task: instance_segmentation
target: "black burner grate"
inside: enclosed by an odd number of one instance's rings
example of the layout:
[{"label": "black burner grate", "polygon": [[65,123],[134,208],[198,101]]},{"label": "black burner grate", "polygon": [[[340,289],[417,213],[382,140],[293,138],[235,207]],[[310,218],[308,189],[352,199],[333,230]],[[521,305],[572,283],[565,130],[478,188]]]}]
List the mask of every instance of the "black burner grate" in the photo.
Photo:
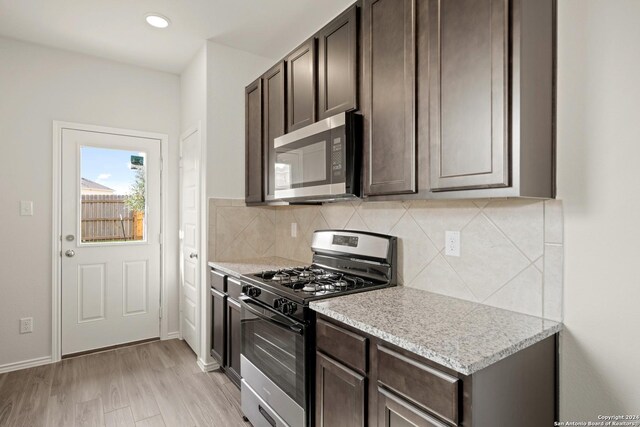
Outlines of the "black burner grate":
[{"label": "black burner grate", "polygon": [[312,266],[281,269],[277,270],[265,271],[255,276],[266,282],[283,286],[294,290],[295,291],[311,295],[334,293],[372,286],[374,283],[359,277],[334,272]]}]

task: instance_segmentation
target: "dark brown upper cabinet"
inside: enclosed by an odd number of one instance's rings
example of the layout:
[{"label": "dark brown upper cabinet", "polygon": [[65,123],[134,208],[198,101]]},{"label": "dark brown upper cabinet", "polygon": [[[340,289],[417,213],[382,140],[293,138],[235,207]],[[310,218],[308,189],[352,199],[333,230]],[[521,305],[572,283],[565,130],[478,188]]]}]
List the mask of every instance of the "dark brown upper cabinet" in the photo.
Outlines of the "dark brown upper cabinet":
[{"label": "dark brown upper cabinet", "polygon": [[259,78],[245,88],[245,202],[249,204],[254,203],[260,203],[264,201],[263,186],[263,158],[262,125],[262,98],[261,79]]},{"label": "dark brown upper cabinet", "polygon": [[316,82],[317,76],[316,71],[316,43],[315,38],[311,38],[285,58],[287,77],[287,131],[290,132],[299,129],[315,122],[316,118]]},{"label": "dark brown upper cabinet", "polygon": [[[307,126],[318,120],[346,111],[358,108],[359,38],[359,8],[355,4],[265,73],[261,78],[246,87],[246,203],[252,205],[275,202],[275,153],[274,140],[288,132]],[[262,144],[259,150],[258,138]],[[323,80],[319,83],[318,76]]]},{"label": "dark brown upper cabinet", "polygon": [[316,34],[318,41],[318,119],[321,120],[339,113],[358,108],[357,86],[358,82],[358,6],[353,5]]},{"label": "dark brown upper cabinet", "polygon": [[264,176],[264,192],[266,201],[274,200],[275,182],[275,154],[274,139],[285,134],[286,130],[286,121],[285,108],[286,104],[285,93],[285,66],[284,62],[280,62],[268,71],[262,76],[263,104],[263,146],[264,162],[263,166]]},{"label": "dark brown upper cabinet", "polygon": [[363,73],[364,83],[363,104],[364,118],[364,145],[363,150],[364,192],[366,196],[412,193],[416,191],[416,170],[417,166],[416,147],[416,27],[415,0],[364,0],[362,29],[363,33],[364,67]]},{"label": "dark brown upper cabinet", "polygon": [[428,0],[429,85],[430,185],[434,197],[555,197],[555,134],[554,130],[555,98],[555,0]]},{"label": "dark brown upper cabinet", "polygon": [[375,200],[444,199],[500,197],[555,198],[555,64],[556,0],[431,0],[417,1],[365,0],[363,10],[364,85],[362,101],[365,113],[364,193]]},{"label": "dark brown upper cabinet", "polygon": [[508,69],[509,57],[509,0],[429,0],[430,44],[430,101],[431,190],[492,187],[504,187],[509,185]]}]

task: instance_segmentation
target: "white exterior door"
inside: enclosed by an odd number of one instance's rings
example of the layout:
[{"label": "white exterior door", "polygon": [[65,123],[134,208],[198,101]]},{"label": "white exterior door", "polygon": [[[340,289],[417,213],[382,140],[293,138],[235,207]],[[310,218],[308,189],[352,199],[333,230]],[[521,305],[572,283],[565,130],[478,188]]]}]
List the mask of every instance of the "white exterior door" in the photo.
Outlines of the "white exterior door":
[{"label": "white exterior door", "polygon": [[66,355],[160,336],[160,283],[161,169],[160,140],[98,132],[64,129],[62,133],[62,172],[61,235],[62,277],[61,320],[62,355]]},{"label": "white exterior door", "polygon": [[181,145],[181,166],[180,170],[181,182],[181,274],[181,307],[180,312],[182,337],[198,355],[199,350],[198,341],[198,320],[200,316],[199,308],[200,270],[200,256],[199,252],[200,242],[200,161],[200,133],[198,129],[182,138]]}]

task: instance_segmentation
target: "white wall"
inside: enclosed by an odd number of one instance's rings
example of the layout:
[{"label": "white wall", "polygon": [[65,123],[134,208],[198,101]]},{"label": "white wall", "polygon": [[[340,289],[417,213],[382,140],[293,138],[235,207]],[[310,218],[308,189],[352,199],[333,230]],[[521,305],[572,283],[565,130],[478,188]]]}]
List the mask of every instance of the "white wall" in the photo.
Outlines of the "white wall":
[{"label": "white wall", "polygon": [[566,420],[594,420],[598,414],[640,414],[640,272],[638,268],[640,252],[640,69],[640,3],[636,0],[559,0],[558,118],[558,188],[565,210],[565,329],[561,342],[561,419]]},{"label": "white wall", "polygon": [[[0,365],[51,355],[51,288],[52,120],[59,120],[164,133],[169,135],[169,229],[177,229],[177,145],[180,113],[179,80],[177,76],[7,39],[0,37],[0,241]],[[169,285],[177,289],[177,236],[170,232],[167,257],[176,261],[167,266]],[[18,318],[34,316],[34,333],[18,335]],[[19,200],[34,200],[34,217],[19,217]],[[178,330],[176,298],[167,302],[172,306],[169,332]]]},{"label": "white wall", "polygon": [[180,77],[181,111],[181,134],[196,126],[200,123],[201,129],[203,133],[206,126],[207,96],[207,59],[206,44],[198,52],[183,71]]},{"label": "white wall", "polygon": [[245,150],[245,120],[244,91],[246,86],[276,63],[276,59],[270,59],[208,41],[207,46],[207,165],[208,172],[207,187],[208,197],[225,198],[244,198],[245,193],[244,180]]}]

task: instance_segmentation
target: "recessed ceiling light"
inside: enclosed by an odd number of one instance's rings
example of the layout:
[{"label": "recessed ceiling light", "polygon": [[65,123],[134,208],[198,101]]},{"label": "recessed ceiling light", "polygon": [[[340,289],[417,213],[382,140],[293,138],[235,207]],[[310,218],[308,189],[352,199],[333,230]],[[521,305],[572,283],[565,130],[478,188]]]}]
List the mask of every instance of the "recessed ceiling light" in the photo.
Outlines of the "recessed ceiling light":
[{"label": "recessed ceiling light", "polygon": [[152,14],[147,14],[145,18],[147,23],[152,26],[156,28],[166,28],[168,27],[170,23],[169,19],[161,15],[154,13],[150,13]]}]

